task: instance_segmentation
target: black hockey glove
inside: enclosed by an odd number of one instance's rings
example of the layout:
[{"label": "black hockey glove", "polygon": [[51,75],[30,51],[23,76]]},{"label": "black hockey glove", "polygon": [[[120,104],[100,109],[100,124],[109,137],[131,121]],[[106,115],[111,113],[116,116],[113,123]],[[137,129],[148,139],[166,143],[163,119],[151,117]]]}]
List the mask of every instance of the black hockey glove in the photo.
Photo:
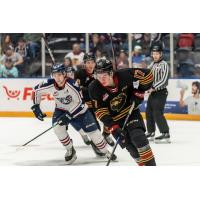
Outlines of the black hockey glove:
[{"label": "black hockey glove", "polygon": [[44,119],[43,118],[47,116],[46,114],[41,111],[39,104],[35,104],[30,108],[32,109],[35,116],[37,118],[42,121],[44,121]]},{"label": "black hockey glove", "polygon": [[63,126],[64,125],[68,126],[69,123],[72,118],[71,114],[68,112],[65,113],[59,117],[57,121],[59,125]]},{"label": "black hockey glove", "polygon": [[119,138],[121,139],[119,139],[119,143],[121,147],[121,148],[125,148],[126,144],[125,145],[126,141],[126,132],[122,130],[119,126],[120,125],[114,125],[109,129],[110,131],[113,135],[116,140]]}]

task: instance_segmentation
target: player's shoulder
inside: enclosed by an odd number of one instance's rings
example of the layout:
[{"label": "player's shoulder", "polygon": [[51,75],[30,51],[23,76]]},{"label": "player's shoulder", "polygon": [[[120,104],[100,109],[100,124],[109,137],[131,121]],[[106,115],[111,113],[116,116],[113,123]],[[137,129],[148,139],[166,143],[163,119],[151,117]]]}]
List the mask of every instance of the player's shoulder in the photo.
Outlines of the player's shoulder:
[{"label": "player's shoulder", "polygon": [[35,89],[44,88],[52,86],[54,86],[55,80],[51,78],[47,79],[46,79],[39,83],[35,88]]},{"label": "player's shoulder", "polygon": [[78,78],[85,76],[86,72],[84,71],[86,70],[81,68],[79,69],[75,72],[76,77],[80,77]]},{"label": "player's shoulder", "polygon": [[79,90],[79,86],[78,83],[73,79],[69,78],[66,80],[66,84],[71,86],[75,88],[77,90]]},{"label": "player's shoulder", "polygon": [[168,64],[165,60],[161,60],[159,63],[159,66],[168,66]]},{"label": "player's shoulder", "polygon": [[66,83],[67,84],[74,85],[75,84],[75,80],[71,78],[67,78]]},{"label": "player's shoulder", "polygon": [[88,87],[90,91],[94,92],[98,91],[101,87],[101,85],[97,79],[94,80],[90,83]]},{"label": "player's shoulder", "polygon": [[92,99],[94,98],[95,99],[100,99],[100,98],[104,92],[105,91],[104,88],[96,78],[95,80],[94,80],[90,83],[88,87],[89,91],[89,93]]}]

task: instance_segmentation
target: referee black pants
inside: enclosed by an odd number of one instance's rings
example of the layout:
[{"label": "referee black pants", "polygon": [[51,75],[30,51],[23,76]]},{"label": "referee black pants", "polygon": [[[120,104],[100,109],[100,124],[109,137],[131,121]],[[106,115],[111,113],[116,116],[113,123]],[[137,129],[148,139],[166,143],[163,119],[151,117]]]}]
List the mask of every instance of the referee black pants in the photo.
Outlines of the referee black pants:
[{"label": "referee black pants", "polygon": [[165,89],[153,92],[150,95],[147,102],[146,115],[147,125],[147,129],[148,133],[150,133],[155,132],[156,128],[155,124],[157,124],[160,133],[169,133],[169,127],[167,123],[166,119],[164,115],[164,109],[168,93],[167,89],[165,87]]}]

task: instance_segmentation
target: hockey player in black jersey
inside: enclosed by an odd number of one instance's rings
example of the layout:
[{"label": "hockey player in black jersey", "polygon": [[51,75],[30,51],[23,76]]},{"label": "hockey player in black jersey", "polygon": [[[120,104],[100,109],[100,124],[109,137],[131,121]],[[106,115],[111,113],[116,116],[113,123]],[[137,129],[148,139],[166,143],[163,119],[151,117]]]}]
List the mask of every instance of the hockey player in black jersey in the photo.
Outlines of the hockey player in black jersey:
[{"label": "hockey player in black jersey", "polygon": [[[98,126],[99,130],[101,130],[101,128],[97,119],[96,118],[93,108],[92,102],[90,96],[89,97],[88,87],[91,82],[95,79],[94,70],[96,64],[94,55],[90,53],[86,53],[84,56],[83,60],[84,62],[84,68],[80,69],[79,70],[75,72],[75,76],[74,77],[77,82],[80,86],[82,91],[83,97],[85,101],[88,106],[90,111],[93,115],[95,117],[97,126]],[[114,142],[109,132],[106,128],[104,128],[103,133],[104,138],[109,145],[114,146]]]},{"label": "hockey player in black jersey", "polygon": [[[101,59],[97,62],[95,71],[97,79],[92,82],[89,86],[89,90],[90,96],[95,106],[95,113],[96,115],[110,131],[116,139],[119,138],[119,143],[122,148],[126,148],[130,154],[132,156],[139,166],[155,166],[156,164],[153,153],[150,146],[145,134],[145,126],[140,111],[138,107],[143,100],[145,91],[151,88],[153,80],[153,75],[149,69],[126,69],[120,70],[113,72],[112,62],[105,59]],[[122,128],[126,117],[128,113],[133,101],[135,102],[135,107],[123,131]]]},{"label": "hockey player in black jersey", "polygon": [[[56,125],[53,129],[56,135],[67,151],[65,155],[65,159],[67,164],[73,163],[76,159],[76,152],[71,139],[66,128],[69,124],[74,127],[76,131],[87,133],[91,140],[102,153],[109,159],[111,155],[103,138],[96,124],[93,116],[88,109],[88,107],[85,103],[80,92],[80,89],[73,79],[68,78],[66,75],[66,67],[62,64],[56,64],[52,66],[51,71],[52,78],[45,81],[37,85],[34,89],[34,105],[31,107],[35,115],[39,120],[43,121],[43,119],[46,115],[41,111],[40,106],[43,94],[52,94],[54,98],[55,102],[55,110],[53,114],[52,121],[53,124]],[[113,161],[116,157],[114,154]]]}]

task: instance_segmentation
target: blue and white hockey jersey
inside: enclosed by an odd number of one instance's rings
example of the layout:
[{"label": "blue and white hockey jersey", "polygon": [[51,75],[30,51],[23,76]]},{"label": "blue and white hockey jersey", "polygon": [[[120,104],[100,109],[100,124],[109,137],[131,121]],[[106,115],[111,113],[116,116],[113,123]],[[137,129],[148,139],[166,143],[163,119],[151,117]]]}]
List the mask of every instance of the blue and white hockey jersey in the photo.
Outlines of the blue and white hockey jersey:
[{"label": "blue and white hockey jersey", "polygon": [[50,94],[54,97],[56,105],[56,108],[59,109],[70,112],[71,113],[73,117],[75,117],[80,114],[85,113],[88,107],[85,103],[82,97],[82,95],[79,87],[75,82],[75,81],[71,79],[67,79],[65,84],[62,88],[58,87],[54,79],[49,79],[45,81],[44,81],[37,85],[34,89],[34,93],[35,95],[33,101],[34,99],[34,104],[40,104],[42,95],[45,94]]}]

